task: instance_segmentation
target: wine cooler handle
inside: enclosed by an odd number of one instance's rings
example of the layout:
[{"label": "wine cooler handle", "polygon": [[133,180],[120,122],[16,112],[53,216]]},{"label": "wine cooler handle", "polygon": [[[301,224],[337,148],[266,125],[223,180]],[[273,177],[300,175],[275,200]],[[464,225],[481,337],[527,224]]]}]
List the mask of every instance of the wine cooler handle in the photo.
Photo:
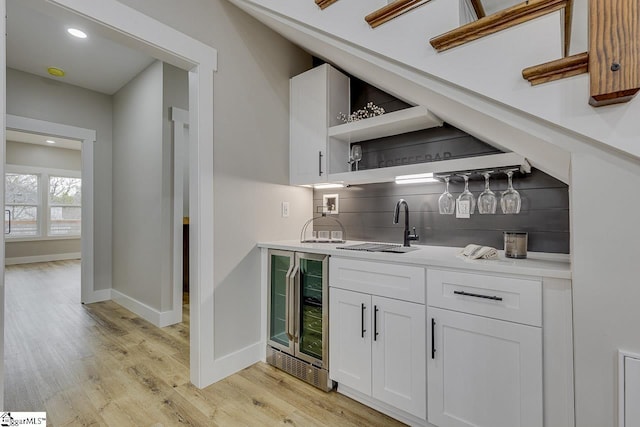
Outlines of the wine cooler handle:
[{"label": "wine cooler handle", "polygon": [[365,326],[365,311],[366,307],[364,303],[361,303],[361,338],[364,338],[364,335],[366,331]]},{"label": "wine cooler handle", "polygon": [[288,313],[287,318],[287,334],[291,340],[294,340],[296,336],[296,330],[295,307],[296,303],[295,284],[297,273],[298,275],[299,266],[296,265],[293,270],[289,278],[287,289],[289,290],[289,294],[287,298],[287,309]]},{"label": "wine cooler handle", "polygon": [[378,340],[377,339],[378,334],[377,327],[377,314],[379,310],[377,306],[378,305],[374,305],[374,335],[373,333],[374,341]]},{"label": "wine cooler handle", "polygon": [[435,359],[436,348],[435,347],[435,327],[436,323],[434,318],[432,318],[431,321],[431,355],[432,359]]},{"label": "wine cooler handle", "polygon": [[290,286],[291,274],[295,265],[291,264],[289,268],[285,277],[285,332],[291,341],[293,338],[289,333],[290,314],[289,310],[290,304],[289,302],[291,298],[290,291]]}]

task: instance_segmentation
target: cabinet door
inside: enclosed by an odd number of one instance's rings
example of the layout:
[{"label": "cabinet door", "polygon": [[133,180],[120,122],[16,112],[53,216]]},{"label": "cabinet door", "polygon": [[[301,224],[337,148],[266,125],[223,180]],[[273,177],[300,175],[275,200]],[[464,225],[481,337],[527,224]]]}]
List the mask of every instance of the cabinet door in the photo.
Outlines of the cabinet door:
[{"label": "cabinet door", "polygon": [[290,185],[296,185],[313,184],[327,181],[327,155],[326,151],[328,127],[327,86],[327,66],[315,68],[292,78],[290,82]]},{"label": "cabinet door", "polygon": [[371,335],[372,331],[370,323],[372,306],[370,295],[334,288],[330,288],[330,327],[329,364],[330,378],[340,384],[347,386],[367,395],[371,395]]},{"label": "cabinet door", "polygon": [[442,427],[543,427],[542,389],[542,337],[541,328],[529,326],[446,310],[428,307],[428,413],[429,422]]},{"label": "cabinet door", "polygon": [[319,367],[326,367],[329,355],[325,344],[328,331],[328,299],[327,295],[328,289],[327,283],[328,259],[327,255],[296,253],[296,263],[299,273],[296,279],[296,295],[298,311],[296,315],[296,331],[295,356]]},{"label": "cabinet door", "polygon": [[372,354],[373,379],[372,392],[373,397],[416,416],[422,419],[426,419],[426,345],[425,306],[423,305],[374,296],[372,300],[373,304],[373,331]]},{"label": "cabinet door", "polygon": [[295,320],[293,316],[292,308],[290,302],[290,295],[293,289],[291,277],[294,264],[294,252],[271,250],[269,252],[269,281],[268,304],[268,339],[270,345],[285,351],[292,353],[294,349],[293,337],[289,332],[291,322]]}]

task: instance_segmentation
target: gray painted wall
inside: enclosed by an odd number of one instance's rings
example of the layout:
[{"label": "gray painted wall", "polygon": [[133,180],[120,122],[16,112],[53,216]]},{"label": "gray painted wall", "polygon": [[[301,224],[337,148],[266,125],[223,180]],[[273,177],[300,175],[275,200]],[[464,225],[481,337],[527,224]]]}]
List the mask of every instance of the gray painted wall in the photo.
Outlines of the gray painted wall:
[{"label": "gray painted wall", "polygon": [[77,171],[81,171],[81,151],[77,150],[59,148],[52,146],[47,146],[11,141],[7,141],[6,146],[6,162],[7,164],[70,170]]},{"label": "gray painted wall", "polygon": [[162,263],[166,261],[166,252],[170,252],[164,235],[171,232],[171,228],[163,228],[163,212],[170,208],[163,196],[163,159],[162,110],[163,66],[161,62],[155,62],[128,83],[113,96],[113,113],[114,135],[113,142],[113,220],[114,224],[113,243],[113,288],[132,298],[157,310],[162,308]]},{"label": "gray painted wall", "polygon": [[[204,261],[214,262],[214,350],[216,359],[260,342],[260,258],[256,243],[260,241],[297,238],[300,228],[311,215],[312,193],[310,189],[288,186],[289,130],[289,78],[311,68],[311,57],[225,0],[121,0],[125,3],[217,49],[219,68],[214,77],[214,218],[203,218],[214,222],[214,259]],[[290,218],[281,218],[281,201],[290,201]]]},{"label": "gray painted wall", "polygon": [[7,113],[47,121],[96,130],[97,139],[94,149],[94,290],[110,289],[112,280],[112,259],[111,244],[112,222],[111,218],[112,188],[112,97],[107,95],[11,69],[7,69]]},{"label": "gray painted wall", "polygon": [[[6,164],[81,171],[81,151],[11,141],[6,142]],[[75,253],[81,253],[81,240],[78,238],[68,239],[45,240],[14,242],[7,240],[5,246],[5,258],[12,258]]]},{"label": "gray painted wall", "polygon": [[53,240],[24,241],[20,242],[6,242],[5,246],[6,250],[6,257],[8,261],[12,258],[43,256],[62,254],[81,253],[81,248],[80,239],[57,239]]},{"label": "gray painted wall", "polygon": [[184,109],[188,109],[188,72],[158,61],[143,71],[114,95],[114,166],[113,195],[114,241],[114,289],[161,312],[171,310],[173,301],[172,266],[173,189],[173,140],[169,109],[173,106]]}]

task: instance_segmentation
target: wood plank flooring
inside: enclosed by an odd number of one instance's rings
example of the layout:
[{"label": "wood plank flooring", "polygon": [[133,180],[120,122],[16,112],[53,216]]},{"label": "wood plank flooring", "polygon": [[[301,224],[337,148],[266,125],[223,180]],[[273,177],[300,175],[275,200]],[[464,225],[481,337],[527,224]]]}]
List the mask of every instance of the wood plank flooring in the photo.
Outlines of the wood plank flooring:
[{"label": "wood plank flooring", "polygon": [[5,285],[5,409],[15,411],[46,411],[49,426],[286,426],[393,426],[402,424],[337,393],[324,393],[266,364],[259,363],[205,389],[198,389],[189,383],[189,338],[188,305],[185,305],[185,321],[181,324],[159,329],[113,302],[80,305],[80,261],[60,261],[7,267]]}]

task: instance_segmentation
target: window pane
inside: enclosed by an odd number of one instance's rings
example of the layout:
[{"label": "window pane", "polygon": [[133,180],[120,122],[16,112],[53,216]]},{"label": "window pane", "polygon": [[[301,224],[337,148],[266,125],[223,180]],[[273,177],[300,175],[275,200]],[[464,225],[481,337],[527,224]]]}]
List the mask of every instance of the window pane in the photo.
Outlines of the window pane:
[{"label": "window pane", "polygon": [[[6,206],[7,210],[11,211],[10,231],[7,235],[7,237],[17,237],[36,236],[39,234],[38,229],[38,217],[37,219],[38,210],[36,206]],[[6,227],[8,232],[8,227]]]},{"label": "window pane", "polygon": [[81,178],[76,178],[62,177],[50,176],[49,181],[49,203],[55,205],[81,205]]},{"label": "window pane", "polygon": [[81,235],[81,208],[77,207],[51,207],[50,210],[49,235]]},{"label": "window pane", "polygon": [[23,174],[7,173],[5,177],[5,189],[6,193],[5,198],[5,203],[30,204],[38,204],[38,176],[31,174]]}]

